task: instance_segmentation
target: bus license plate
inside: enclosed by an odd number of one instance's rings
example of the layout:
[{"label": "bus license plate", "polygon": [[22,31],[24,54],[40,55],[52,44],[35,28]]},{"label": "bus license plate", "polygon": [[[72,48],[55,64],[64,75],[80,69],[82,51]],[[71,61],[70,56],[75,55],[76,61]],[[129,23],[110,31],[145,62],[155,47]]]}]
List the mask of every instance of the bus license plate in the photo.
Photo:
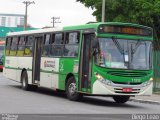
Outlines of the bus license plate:
[{"label": "bus license plate", "polygon": [[132,92],[133,91],[132,88],[123,88],[122,91],[125,92]]}]

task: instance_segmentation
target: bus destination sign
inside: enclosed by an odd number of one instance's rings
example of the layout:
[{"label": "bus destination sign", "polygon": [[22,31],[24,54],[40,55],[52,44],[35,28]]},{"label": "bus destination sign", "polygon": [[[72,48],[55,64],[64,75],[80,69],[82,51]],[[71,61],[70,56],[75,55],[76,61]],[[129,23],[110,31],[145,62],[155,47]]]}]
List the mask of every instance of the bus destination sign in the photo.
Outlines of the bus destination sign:
[{"label": "bus destination sign", "polygon": [[104,26],[100,26],[98,32],[101,33],[110,33],[125,34],[137,35],[144,36],[152,36],[152,30],[147,28],[134,27],[130,26],[106,26],[102,25]]}]

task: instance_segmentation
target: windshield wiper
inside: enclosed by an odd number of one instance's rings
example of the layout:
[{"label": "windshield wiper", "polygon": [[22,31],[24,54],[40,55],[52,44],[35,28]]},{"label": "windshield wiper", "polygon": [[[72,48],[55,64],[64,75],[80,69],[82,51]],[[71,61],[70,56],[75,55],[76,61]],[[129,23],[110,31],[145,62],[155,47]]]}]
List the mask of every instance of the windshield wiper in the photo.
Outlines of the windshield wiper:
[{"label": "windshield wiper", "polygon": [[119,43],[115,37],[112,37],[112,39],[114,43],[122,55],[123,53],[124,55],[124,50]]},{"label": "windshield wiper", "polygon": [[134,54],[137,50],[137,49],[141,44],[142,40],[138,40],[136,44],[134,49],[132,49],[132,43],[131,46],[131,54]]},{"label": "windshield wiper", "polygon": [[[123,56],[124,58],[124,62],[125,64],[129,62],[128,51],[128,49],[125,49],[126,45],[124,48],[124,45],[122,49],[122,47],[119,42],[118,42],[116,38],[112,37],[112,39],[114,43],[119,51]],[[128,45],[127,44],[127,46],[128,46]],[[126,64],[126,66],[127,66],[127,65]]]}]

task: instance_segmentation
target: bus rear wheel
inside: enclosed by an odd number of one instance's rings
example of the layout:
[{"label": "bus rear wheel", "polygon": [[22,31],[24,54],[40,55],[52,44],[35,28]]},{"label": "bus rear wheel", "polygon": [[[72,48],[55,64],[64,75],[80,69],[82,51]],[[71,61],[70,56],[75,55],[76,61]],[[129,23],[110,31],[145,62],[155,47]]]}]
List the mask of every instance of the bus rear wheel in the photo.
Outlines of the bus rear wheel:
[{"label": "bus rear wheel", "polygon": [[28,84],[28,76],[27,71],[24,71],[22,74],[21,78],[21,82],[22,88],[23,89],[28,91],[29,89],[30,91],[32,86]]},{"label": "bus rear wheel", "polygon": [[113,96],[114,101],[117,103],[125,103],[129,100],[130,96]]},{"label": "bus rear wheel", "polygon": [[80,100],[82,98],[82,94],[78,93],[77,91],[76,82],[74,78],[75,77],[70,77],[67,82],[66,85],[66,94],[68,99],[74,101]]}]

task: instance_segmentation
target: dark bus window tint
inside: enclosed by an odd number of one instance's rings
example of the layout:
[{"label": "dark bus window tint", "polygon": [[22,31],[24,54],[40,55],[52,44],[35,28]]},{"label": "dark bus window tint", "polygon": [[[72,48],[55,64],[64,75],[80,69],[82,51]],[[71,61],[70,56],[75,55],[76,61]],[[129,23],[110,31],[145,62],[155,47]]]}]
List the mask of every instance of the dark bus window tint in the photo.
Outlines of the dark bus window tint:
[{"label": "dark bus window tint", "polygon": [[6,41],[6,54],[8,57],[9,53],[11,44],[11,38],[7,38]]},{"label": "dark bus window tint", "polygon": [[73,57],[78,56],[78,45],[71,45],[67,44],[65,45],[64,56],[70,57]]},{"label": "dark bus window tint", "polygon": [[78,56],[78,50],[79,44],[78,46],[79,42],[79,33],[77,32],[72,32],[74,33],[70,33],[66,34],[65,47],[64,52],[64,56],[70,57],[74,57]]},{"label": "dark bus window tint", "polygon": [[18,39],[18,37],[13,37],[11,46],[10,53],[11,56],[15,56],[17,51]]},{"label": "dark bus window tint", "polygon": [[23,36],[19,38],[19,45],[25,45],[25,37]]},{"label": "dark bus window tint", "polygon": [[51,49],[50,55],[53,56],[63,56],[63,50],[64,52],[63,48],[64,50],[64,45],[62,44],[63,45],[58,44],[54,45],[56,44],[52,44],[50,49]]},{"label": "dark bus window tint", "polygon": [[45,37],[45,45],[48,45],[50,42],[51,35],[50,34],[46,34]]},{"label": "dark bus window tint", "polygon": [[78,33],[74,32],[76,33],[70,33],[69,36],[69,44],[78,44],[79,42],[79,37]]},{"label": "dark bus window tint", "polygon": [[26,45],[28,45],[33,46],[34,38],[33,36],[28,36],[26,40]]},{"label": "dark bus window tint", "polygon": [[63,34],[61,33],[59,34],[55,34],[55,39],[54,44],[62,44],[63,42]]},{"label": "dark bus window tint", "polygon": [[32,36],[27,36],[26,39],[26,45],[24,51],[24,55],[27,56],[32,56],[32,50],[34,41],[34,37]]},{"label": "dark bus window tint", "polygon": [[17,56],[23,56],[24,55],[25,43],[25,37],[23,36],[21,37],[19,37],[19,41],[17,53]]},{"label": "dark bus window tint", "polygon": [[43,48],[42,56],[49,56],[50,52],[50,47],[51,35],[50,34],[46,34],[45,37],[44,42],[45,40]]},{"label": "dark bus window tint", "polygon": [[[53,56],[63,56],[64,47],[63,40],[64,42],[63,35],[62,33],[58,33],[53,36],[52,34],[52,43],[50,49],[50,55]],[[54,43],[53,41],[54,39]],[[54,37],[56,38],[53,38]]]},{"label": "dark bus window tint", "polygon": [[52,34],[51,44],[54,43],[55,39],[55,34]]}]

